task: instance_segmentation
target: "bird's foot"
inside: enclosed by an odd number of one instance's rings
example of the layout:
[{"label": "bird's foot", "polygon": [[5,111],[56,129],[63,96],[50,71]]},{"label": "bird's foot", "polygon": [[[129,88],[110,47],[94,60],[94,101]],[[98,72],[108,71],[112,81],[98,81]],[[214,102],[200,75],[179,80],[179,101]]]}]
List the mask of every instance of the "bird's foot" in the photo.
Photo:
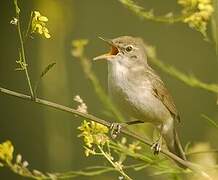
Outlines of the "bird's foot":
[{"label": "bird's foot", "polygon": [[159,139],[154,143],[152,144],[151,149],[154,150],[154,155],[158,155],[161,150],[161,144],[162,146],[161,138]]},{"label": "bird's foot", "polygon": [[122,123],[112,123],[110,127],[110,134],[112,138],[113,139],[117,138],[117,137],[120,132],[122,127]]}]

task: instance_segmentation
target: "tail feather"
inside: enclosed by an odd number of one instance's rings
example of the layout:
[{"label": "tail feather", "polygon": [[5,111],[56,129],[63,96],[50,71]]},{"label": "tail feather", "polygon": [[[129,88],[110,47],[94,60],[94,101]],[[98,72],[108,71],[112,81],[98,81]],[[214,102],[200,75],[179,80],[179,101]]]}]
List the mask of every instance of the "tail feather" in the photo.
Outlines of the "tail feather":
[{"label": "tail feather", "polygon": [[[175,154],[179,157],[184,160],[188,160],[187,159],[185,155],[185,153],[180,142],[178,134],[175,128],[173,128],[173,133],[171,135],[167,134],[166,133],[164,138],[166,142],[167,148],[168,146],[169,151]],[[184,168],[185,167],[180,164],[181,163],[176,162],[179,166]]]},{"label": "tail feather", "polygon": [[184,160],[188,160],[187,159],[185,155],[185,153],[181,144],[177,131],[176,131],[174,127],[174,147],[173,152],[178,156]]}]

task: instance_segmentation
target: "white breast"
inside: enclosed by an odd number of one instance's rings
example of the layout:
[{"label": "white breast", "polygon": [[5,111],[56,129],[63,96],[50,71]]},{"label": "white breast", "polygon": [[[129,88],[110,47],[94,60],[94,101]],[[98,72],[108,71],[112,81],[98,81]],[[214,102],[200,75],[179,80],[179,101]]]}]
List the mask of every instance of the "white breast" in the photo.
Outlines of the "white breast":
[{"label": "white breast", "polygon": [[113,64],[109,64],[108,83],[109,92],[113,100],[117,105],[118,108],[126,115],[132,118],[140,120],[145,121],[151,122],[156,124],[160,123],[166,119],[166,120],[170,117],[170,113],[162,103],[157,98],[153,96],[152,92],[152,88],[150,82],[146,77],[142,80],[144,81],[137,82],[137,77],[134,77],[134,74],[129,74],[130,72],[126,67],[119,64],[119,62],[113,62]]}]

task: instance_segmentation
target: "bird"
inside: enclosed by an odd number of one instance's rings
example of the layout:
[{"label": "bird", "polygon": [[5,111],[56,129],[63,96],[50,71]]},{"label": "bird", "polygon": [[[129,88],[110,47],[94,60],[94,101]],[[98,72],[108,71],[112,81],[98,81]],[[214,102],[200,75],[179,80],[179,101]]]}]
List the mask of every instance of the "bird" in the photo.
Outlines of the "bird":
[{"label": "bird", "polygon": [[[151,148],[154,150],[154,154],[158,154],[161,150],[162,142],[162,137],[169,151],[175,154],[186,161],[186,157],[184,151],[180,142],[176,127],[176,122],[180,122],[180,117],[172,97],[160,77],[152,68],[148,63],[147,59],[146,46],[143,40],[139,37],[125,36],[121,36],[113,39],[107,39],[99,37],[108,44],[109,44],[111,48],[110,52],[93,58],[95,60],[106,59],[108,63],[108,87],[110,96],[121,112],[128,116],[131,121],[125,123],[127,124],[152,123],[159,133],[159,137],[153,144]],[[116,137],[122,127],[122,123],[112,123],[112,137]]]}]

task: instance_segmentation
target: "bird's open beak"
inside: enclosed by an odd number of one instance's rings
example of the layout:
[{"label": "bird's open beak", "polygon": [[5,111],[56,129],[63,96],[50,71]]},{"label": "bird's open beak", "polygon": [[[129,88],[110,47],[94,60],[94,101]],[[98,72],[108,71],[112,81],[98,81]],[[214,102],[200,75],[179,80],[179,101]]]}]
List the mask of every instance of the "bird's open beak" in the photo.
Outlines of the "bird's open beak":
[{"label": "bird's open beak", "polygon": [[100,37],[99,38],[104,41],[111,46],[111,48],[110,52],[96,57],[92,59],[95,61],[95,60],[106,59],[107,60],[112,57],[116,56],[119,52],[119,50],[117,46],[115,46],[115,44],[109,39],[107,39]]}]

